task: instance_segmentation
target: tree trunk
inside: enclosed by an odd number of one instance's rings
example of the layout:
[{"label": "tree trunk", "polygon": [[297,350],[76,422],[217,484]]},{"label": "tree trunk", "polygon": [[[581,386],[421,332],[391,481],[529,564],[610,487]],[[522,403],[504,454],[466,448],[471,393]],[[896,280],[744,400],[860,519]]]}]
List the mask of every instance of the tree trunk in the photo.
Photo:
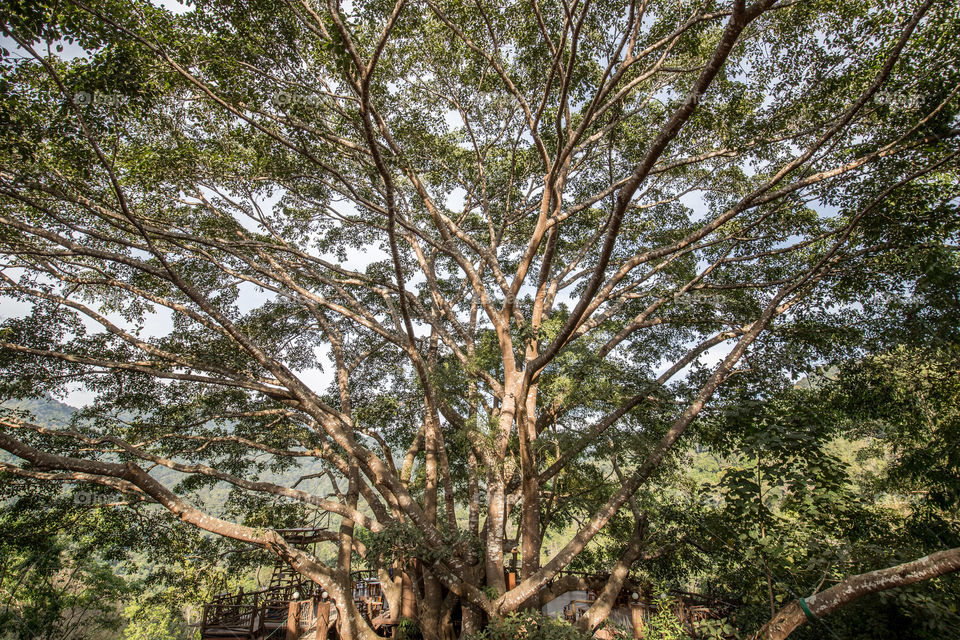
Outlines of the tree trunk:
[{"label": "tree trunk", "polygon": [[632,538],[612,569],[610,576],[597,598],[595,602],[578,622],[578,627],[583,631],[592,631],[607,619],[619,594],[627,580],[631,566],[640,556],[645,546],[644,541],[647,529],[647,523],[645,519],[636,523]]}]

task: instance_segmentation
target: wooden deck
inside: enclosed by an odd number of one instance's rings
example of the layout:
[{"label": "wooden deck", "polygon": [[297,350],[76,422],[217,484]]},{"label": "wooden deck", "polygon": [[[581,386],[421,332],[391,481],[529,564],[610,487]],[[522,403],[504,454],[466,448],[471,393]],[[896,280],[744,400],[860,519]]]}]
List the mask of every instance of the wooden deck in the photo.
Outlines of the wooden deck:
[{"label": "wooden deck", "polygon": [[[317,585],[305,579],[284,562],[277,560],[268,586],[260,590],[218,596],[204,606],[200,630],[202,640],[260,640],[269,636],[273,639],[296,640],[310,637],[309,632],[316,629],[311,640],[326,640],[327,631],[336,613],[321,595]],[[319,526],[277,531],[291,544],[303,548],[322,539],[330,523],[326,521]]]},{"label": "wooden deck", "polygon": [[[219,596],[205,605],[200,628],[202,640],[260,640],[267,637],[288,640],[325,640],[329,629],[335,624],[337,612],[325,594],[317,591],[317,586],[307,582],[292,582],[278,577],[276,572],[270,586],[261,590]],[[389,634],[393,622],[375,572],[354,572],[354,603],[365,620],[382,633]],[[277,633],[280,628],[286,629],[286,633]]]},{"label": "wooden deck", "polygon": [[[322,602],[319,596],[309,596],[305,599],[291,591],[290,587],[274,587],[263,590],[220,597],[205,605],[200,631],[202,640],[260,640],[267,637],[289,640],[298,640],[315,629],[312,640],[325,640],[329,627],[335,620],[336,611],[331,612],[330,602]],[[281,629],[285,629],[284,633],[277,633]]]}]

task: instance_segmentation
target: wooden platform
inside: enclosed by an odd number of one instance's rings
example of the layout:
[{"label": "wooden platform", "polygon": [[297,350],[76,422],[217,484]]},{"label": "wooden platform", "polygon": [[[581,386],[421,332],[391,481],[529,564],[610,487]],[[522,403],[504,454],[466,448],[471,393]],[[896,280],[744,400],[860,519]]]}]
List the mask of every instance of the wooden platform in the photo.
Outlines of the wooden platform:
[{"label": "wooden platform", "polygon": [[[259,591],[220,597],[205,606],[200,630],[201,640],[260,640],[267,637],[288,640],[300,640],[306,638],[313,640],[325,640],[330,626],[336,619],[336,610],[331,611],[330,602],[321,602],[319,596],[310,596],[306,599],[296,599],[283,588],[271,588]],[[281,628],[286,631],[278,633]]]}]

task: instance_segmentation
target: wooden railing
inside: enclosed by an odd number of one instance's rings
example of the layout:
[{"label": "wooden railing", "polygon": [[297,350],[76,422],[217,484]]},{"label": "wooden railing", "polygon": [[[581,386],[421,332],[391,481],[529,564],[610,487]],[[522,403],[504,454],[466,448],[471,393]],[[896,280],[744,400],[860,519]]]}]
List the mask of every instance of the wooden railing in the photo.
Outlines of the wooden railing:
[{"label": "wooden railing", "polygon": [[314,593],[301,593],[296,585],[285,585],[251,592],[240,592],[236,594],[219,596],[205,605],[201,626],[201,635],[213,630],[234,631],[253,637],[261,632],[267,623],[283,623],[287,617],[289,601],[310,598]]},{"label": "wooden railing", "polygon": [[222,596],[205,605],[201,625],[201,636],[212,629],[234,632],[238,634],[243,633],[252,638],[261,631],[263,622],[263,603],[260,598],[260,592],[244,593],[234,595]]},{"label": "wooden railing", "polygon": [[[301,586],[293,585],[282,585],[256,591],[218,596],[204,606],[201,628],[201,637],[230,633],[243,637],[253,638],[264,631],[268,624],[281,625],[288,620],[291,603],[311,601],[315,599],[329,611],[329,598],[323,599],[317,585],[307,584]],[[388,609],[375,571],[359,571],[352,574],[354,580],[353,601],[364,619],[371,623]]]}]

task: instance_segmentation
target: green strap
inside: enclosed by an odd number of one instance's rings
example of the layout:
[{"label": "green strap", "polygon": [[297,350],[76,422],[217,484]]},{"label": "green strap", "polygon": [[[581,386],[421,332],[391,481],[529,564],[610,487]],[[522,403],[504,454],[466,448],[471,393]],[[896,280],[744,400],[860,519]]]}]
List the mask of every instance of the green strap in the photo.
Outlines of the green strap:
[{"label": "green strap", "polygon": [[812,622],[816,622],[816,617],[812,613],[807,604],[804,598],[800,598],[798,601],[808,621]]}]

